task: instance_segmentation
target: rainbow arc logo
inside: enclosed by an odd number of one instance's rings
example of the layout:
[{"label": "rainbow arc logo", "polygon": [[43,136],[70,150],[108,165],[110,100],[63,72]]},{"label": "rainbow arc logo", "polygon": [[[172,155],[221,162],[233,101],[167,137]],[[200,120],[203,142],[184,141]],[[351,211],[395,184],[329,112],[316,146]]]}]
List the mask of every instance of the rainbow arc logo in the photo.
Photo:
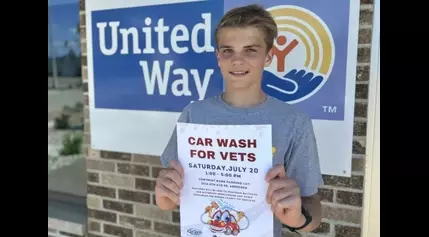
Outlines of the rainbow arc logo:
[{"label": "rainbow arc logo", "polygon": [[312,12],[307,9],[296,6],[289,5],[273,6],[267,9],[273,16],[278,27],[279,33],[272,51],[274,55],[272,64],[265,68],[263,83],[264,90],[271,95],[285,102],[293,104],[308,99],[323,87],[329,77],[333,67],[335,59],[335,46],[331,32],[322,19]]}]

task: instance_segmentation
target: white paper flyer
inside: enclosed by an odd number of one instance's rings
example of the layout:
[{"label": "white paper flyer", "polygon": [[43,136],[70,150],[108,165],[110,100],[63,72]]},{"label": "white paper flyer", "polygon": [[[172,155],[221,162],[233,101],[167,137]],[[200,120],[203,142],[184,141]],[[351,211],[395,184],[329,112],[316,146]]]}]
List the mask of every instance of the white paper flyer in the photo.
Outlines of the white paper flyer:
[{"label": "white paper flyer", "polygon": [[180,214],[181,218],[181,236],[218,237],[224,236],[273,237],[273,215],[266,201],[266,195],[268,184],[265,180],[265,175],[272,166],[272,146],[271,125],[206,125],[177,123],[178,152],[179,160],[184,169],[184,186],[181,192]]}]

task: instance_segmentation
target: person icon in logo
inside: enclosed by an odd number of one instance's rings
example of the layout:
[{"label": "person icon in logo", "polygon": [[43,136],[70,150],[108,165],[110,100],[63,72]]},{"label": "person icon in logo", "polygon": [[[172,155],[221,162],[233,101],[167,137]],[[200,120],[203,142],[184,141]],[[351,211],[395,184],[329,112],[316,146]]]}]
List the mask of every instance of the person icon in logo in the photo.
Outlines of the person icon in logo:
[{"label": "person icon in logo", "polygon": [[[282,49],[280,49],[275,45],[273,45],[272,51],[274,56],[277,58],[277,71],[279,72],[283,72],[285,71],[286,63],[286,59],[287,55],[300,43],[295,39],[293,39],[287,46]],[[287,44],[287,39],[285,36],[281,35],[276,39],[277,46],[278,44],[281,48]]]}]

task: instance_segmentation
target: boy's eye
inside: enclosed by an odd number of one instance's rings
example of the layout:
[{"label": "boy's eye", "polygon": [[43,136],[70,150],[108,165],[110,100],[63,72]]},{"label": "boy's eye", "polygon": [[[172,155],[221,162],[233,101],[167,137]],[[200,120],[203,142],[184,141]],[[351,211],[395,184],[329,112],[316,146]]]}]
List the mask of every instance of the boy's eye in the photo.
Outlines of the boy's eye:
[{"label": "boy's eye", "polygon": [[246,48],[246,52],[256,52],[256,50],[251,48],[247,49]]},{"label": "boy's eye", "polygon": [[233,51],[230,49],[225,49],[224,48],[223,53],[229,53]]}]

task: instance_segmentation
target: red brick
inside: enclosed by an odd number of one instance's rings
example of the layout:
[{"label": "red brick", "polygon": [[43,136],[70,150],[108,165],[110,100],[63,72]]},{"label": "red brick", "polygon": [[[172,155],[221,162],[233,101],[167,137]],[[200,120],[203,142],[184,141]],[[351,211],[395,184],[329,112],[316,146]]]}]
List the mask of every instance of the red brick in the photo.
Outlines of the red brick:
[{"label": "red brick", "polygon": [[321,197],[321,201],[326,202],[333,202],[333,197],[334,193],[333,189],[325,188],[319,188],[319,193]]},{"label": "red brick", "polygon": [[368,66],[358,66],[356,70],[356,80],[359,81],[369,81],[369,71],[370,67]]},{"label": "red brick", "polygon": [[339,207],[327,206],[323,205],[325,206],[322,206],[322,213],[323,217],[331,220],[338,221],[347,222],[356,224],[360,224],[361,222],[361,217],[362,213],[360,209],[352,209]]},{"label": "red brick", "polygon": [[364,47],[362,48],[358,48],[358,62],[365,63],[369,63],[370,61],[371,54],[370,49],[369,47]]},{"label": "red brick", "polygon": [[128,174],[140,176],[149,176],[149,167],[145,165],[127,164],[118,164],[117,167],[118,172],[124,174]]},{"label": "red brick", "polygon": [[93,218],[99,220],[109,222],[116,223],[117,217],[117,216],[115,213],[106,211],[92,209],[88,209],[88,216],[89,218]]},{"label": "red brick", "polygon": [[352,160],[352,171],[361,172],[363,172],[365,168],[365,160],[363,159],[359,159],[355,158],[353,159]]},{"label": "red brick", "polygon": [[359,38],[358,43],[361,44],[367,44],[371,43],[372,35],[372,29],[370,28],[359,29]]},{"label": "red brick", "polygon": [[325,222],[321,222],[321,223],[318,228],[313,231],[313,233],[322,234],[326,234],[330,233],[330,224]]},{"label": "red brick", "polygon": [[83,66],[87,66],[87,56],[83,55],[81,55],[81,65]]},{"label": "red brick", "polygon": [[112,198],[116,198],[116,191],[115,189],[101,186],[92,185],[88,184],[87,187],[87,192],[88,194],[92,194],[100,196],[108,197]]},{"label": "red brick", "polygon": [[175,236],[179,236],[180,234],[180,227],[177,225],[168,224],[166,223],[154,222],[154,230],[157,232],[169,235]]},{"label": "red brick", "polygon": [[364,155],[366,150],[366,146],[360,142],[356,140],[354,140],[353,143],[353,154],[357,154]]},{"label": "red brick", "polygon": [[355,136],[365,136],[366,134],[367,124],[366,122],[362,122],[358,121],[360,122],[355,121],[354,123],[354,127],[353,134]]},{"label": "red brick", "polygon": [[103,208],[110,210],[126,213],[131,214],[135,213],[134,212],[133,204],[125,203],[117,201],[103,200]]},{"label": "red brick", "polygon": [[367,116],[367,114],[368,108],[366,103],[355,103],[354,113],[355,117],[361,117],[366,118]]},{"label": "red brick", "polygon": [[144,179],[140,178],[136,178],[135,187],[136,189],[140,190],[153,191],[155,187],[155,181],[153,180]]},{"label": "red brick", "polygon": [[361,229],[357,227],[346,226],[340,225],[336,225],[335,228],[335,237],[360,237],[361,235]]},{"label": "red brick", "polygon": [[132,228],[143,229],[150,229],[151,227],[151,220],[143,219],[144,218],[139,218],[128,216],[120,216],[119,219],[119,223],[123,226],[132,226]]},{"label": "red brick", "polygon": [[80,10],[83,11],[85,10],[85,0],[79,0],[79,2]]},{"label": "red brick", "polygon": [[363,194],[361,193],[338,190],[337,193],[336,198],[336,202],[340,204],[344,204],[349,205],[362,207],[363,198]]},{"label": "red brick", "polygon": [[131,159],[131,154],[127,153],[116,152],[106,151],[100,151],[100,157],[104,159],[109,159],[123,161],[130,161]]},{"label": "red brick", "polygon": [[131,229],[126,228],[114,225],[106,224],[103,225],[104,229],[104,233],[120,237],[133,237],[133,230]]},{"label": "red brick", "polygon": [[368,90],[369,88],[367,84],[360,84],[356,85],[355,97],[358,99],[368,99],[368,92],[369,92]]},{"label": "red brick", "polygon": [[87,171],[88,178],[87,176],[88,182],[93,182],[98,183],[99,181],[99,177],[98,173],[88,172]]},{"label": "red brick", "polygon": [[364,9],[360,11],[360,24],[368,25],[372,25],[373,19],[373,10],[371,9]]},{"label": "red brick", "polygon": [[127,201],[131,201],[139,203],[144,203],[149,204],[150,202],[150,194],[146,192],[134,191],[129,190],[125,190],[119,189],[118,191],[118,195],[119,199],[125,200]]},{"label": "red brick", "polygon": [[88,223],[88,230],[91,231],[95,231],[99,232],[101,228],[100,223],[98,222],[89,220]]},{"label": "red brick", "polygon": [[325,185],[343,187],[347,187],[357,189],[362,189],[363,187],[363,176],[354,175],[353,174],[351,178],[347,177],[333,176],[327,175],[323,175],[323,177]]},{"label": "red brick", "polygon": [[133,154],[132,157],[133,162],[139,163],[143,163],[145,164],[161,166],[160,157],[156,156],[143,155],[137,154]]}]

